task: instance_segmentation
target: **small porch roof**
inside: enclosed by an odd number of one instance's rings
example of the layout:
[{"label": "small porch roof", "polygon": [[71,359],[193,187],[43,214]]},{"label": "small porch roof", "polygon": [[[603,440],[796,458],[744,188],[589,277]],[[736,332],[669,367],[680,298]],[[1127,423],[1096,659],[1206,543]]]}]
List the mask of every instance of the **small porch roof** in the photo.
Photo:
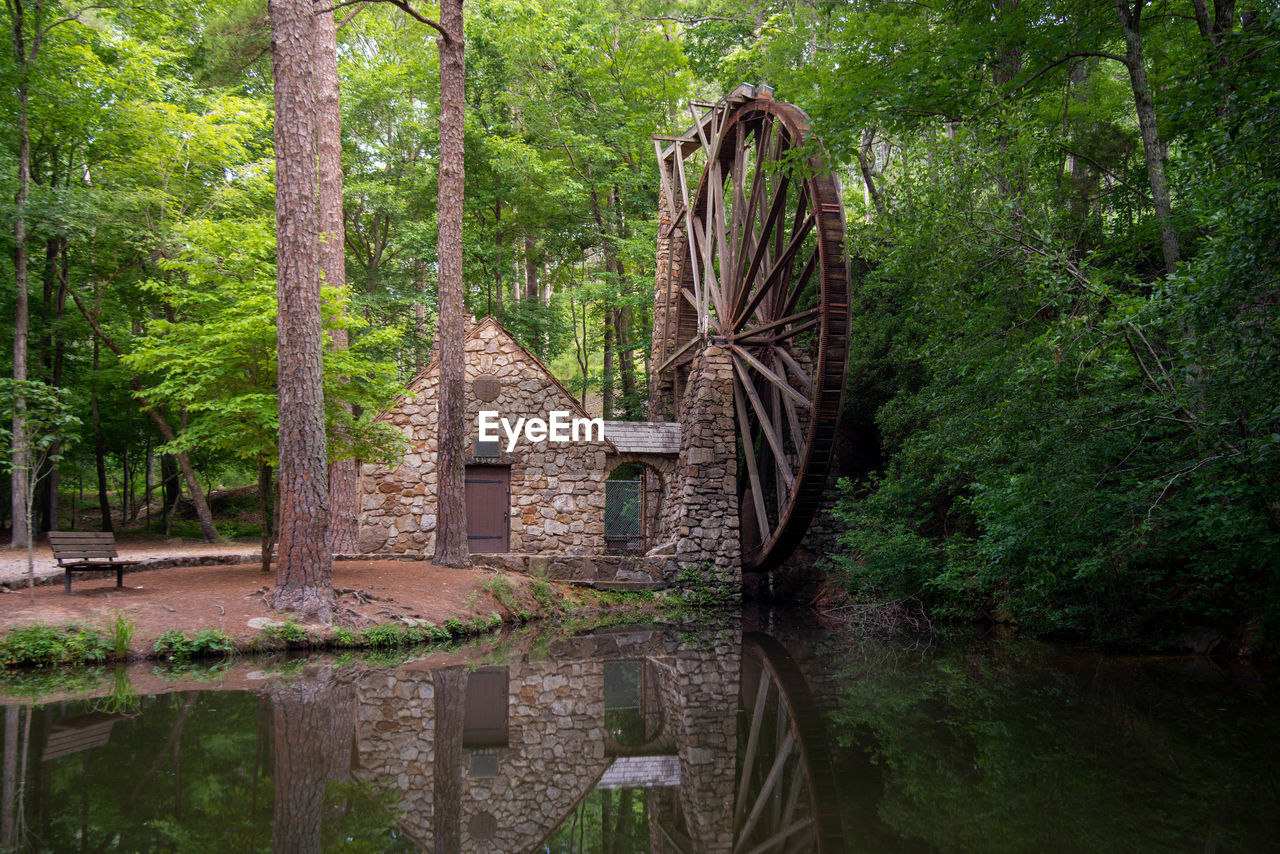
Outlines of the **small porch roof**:
[{"label": "small porch roof", "polygon": [[681,436],[681,424],[677,422],[648,422],[604,421],[604,437],[621,453],[662,454],[678,455],[680,450]]}]

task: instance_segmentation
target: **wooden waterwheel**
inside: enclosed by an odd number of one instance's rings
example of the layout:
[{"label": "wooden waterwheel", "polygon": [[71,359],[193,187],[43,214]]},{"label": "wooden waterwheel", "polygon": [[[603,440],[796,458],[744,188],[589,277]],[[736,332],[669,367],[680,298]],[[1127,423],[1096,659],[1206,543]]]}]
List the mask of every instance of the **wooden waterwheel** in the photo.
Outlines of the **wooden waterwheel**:
[{"label": "wooden waterwheel", "polygon": [[[695,123],[685,135],[657,143],[671,225],[682,235],[672,248],[673,301],[660,322],[666,338],[654,346],[661,362],[658,378],[678,402],[690,367],[700,348],[714,344],[727,349],[733,362],[739,454],[738,483],[744,572],[767,572],[782,563],[798,545],[822,499],[836,439],[847,358],[849,327],[849,273],[845,250],[845,224],[838,181],[827,168],[821,147],[808,134],[808,117],[795,105],[773,100],[771,90],[743,86],[719,104],[695,104]],[[687,192],[686,157],[700,153],[703,166],[696,193]]]}]

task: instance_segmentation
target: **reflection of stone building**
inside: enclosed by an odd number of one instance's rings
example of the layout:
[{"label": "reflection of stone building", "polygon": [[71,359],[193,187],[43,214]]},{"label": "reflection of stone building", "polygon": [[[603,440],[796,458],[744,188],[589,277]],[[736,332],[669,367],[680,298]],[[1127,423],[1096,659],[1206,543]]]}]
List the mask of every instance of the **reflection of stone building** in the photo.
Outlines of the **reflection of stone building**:
[{"label": "reflection of stone building", "polygon": [[[594,789],[629,787],[652,792],[650,820],[658,836],[698,840],[695,850],[712,852],[732,849],[733,764],[736,747],[738,635],[729,631],[692,650],[655,630],[577,638],[555,652],[557,660],[522,660],[506,666],[454,671],[466,690],[454,727],[442,729],[438,689],[443,671],[411,668],[367,674],[358,685],[356,778],[363,781],[387,781],[404,795],[401,829],[428,851],[457,832],[461,851],[508,852],[536,850]],[[441,780],[457,776],[456,799],[441,801]],[[456,758],[458,768],[439,767],[440,757]]]}]

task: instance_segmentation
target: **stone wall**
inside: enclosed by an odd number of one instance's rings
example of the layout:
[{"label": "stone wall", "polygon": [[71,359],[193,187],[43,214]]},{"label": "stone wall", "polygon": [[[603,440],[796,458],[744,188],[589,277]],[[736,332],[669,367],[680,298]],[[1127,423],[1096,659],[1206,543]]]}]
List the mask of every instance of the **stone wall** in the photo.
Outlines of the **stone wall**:
[{"label": "stone wall", "polygon": [[722,592],[737,596],[742,583],[737,484],[737,451],[732,360],[727,350],[713,343],[702,350],[695,359],[680,408],[682,428],[681,449],[672,496],[663,513],[660,540],[674,540],[677,560],[687,572],[696,572],[699,581],[713,584]]},{"label": "stone wall", "polygon": [[[605,441],[558,443],[545,442],[530,443],[522,435],[510,454],[500,428],[500,455],[476,459],[477,418],[481,409],[495,411],[514,424],[519,417],[548,419],[552,410],[567,410],[575,417],[588,417],[574,399],[534,358],[491,318],[473,328],[465,341],[466,451],[468,463],[506,465],[511,472],[510,551],[531,553],[604,554],[604,483],[609,471],[605,455],[614,449]],[[434,364],[411,382],[403,398],[382,417],[405,435],[408,444],[403,458],[396,465],[364,464],[362,474],[358,548],[361,553],[429,555],[434,551],[436,481],[438,368]],[[483,402],[475,392],[474,381],[479,377],[496,377],[500,389],[495,399]]]}]

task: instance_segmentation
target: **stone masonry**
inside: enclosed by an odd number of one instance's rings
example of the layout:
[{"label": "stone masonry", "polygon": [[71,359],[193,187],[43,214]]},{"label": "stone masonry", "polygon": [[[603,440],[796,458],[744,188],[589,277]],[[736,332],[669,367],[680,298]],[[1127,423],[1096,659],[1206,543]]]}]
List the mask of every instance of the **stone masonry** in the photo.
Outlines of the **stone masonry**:
[{"label": "stone masonry", "polygon": [[[570,411],[575,418],[589,417],[574,398],[536,359],[490,317],[475,326],[464,341],[467,433],[466,462],[510,466],[510,551],[578,555],[604,554],[604,481],[611,470],[605,456],[616,451],[609,442],[531,443],[521,437],[511,453],[500,429],[498,457],[476,458],[477,420],[480,409],[494,410],[514,424],[518,417],[547,419],[552,410]],[[363,467],[358,551],[366,554],[429,555],[434,551],[436,479],[438,366],[434,363],[409,383],[403,398],[382,417],[403,432],[409,445],[398,465],[367,464]],[[473,391],[476,379],[495,377],[499,392],[493,400],[483,401]]]},{"label": "stone masonry", "polygon": [[742,581],[738,507],[736,431],[732,360],[727,350],[713,343],[696,356],[681,405],[682,441],[672,500],[666,507],[662,524],[663,540],[674,540],[677,559],[686,575],[692,570],[700,582],[713,584],[719,591],[735,595],[740,592]]}]

